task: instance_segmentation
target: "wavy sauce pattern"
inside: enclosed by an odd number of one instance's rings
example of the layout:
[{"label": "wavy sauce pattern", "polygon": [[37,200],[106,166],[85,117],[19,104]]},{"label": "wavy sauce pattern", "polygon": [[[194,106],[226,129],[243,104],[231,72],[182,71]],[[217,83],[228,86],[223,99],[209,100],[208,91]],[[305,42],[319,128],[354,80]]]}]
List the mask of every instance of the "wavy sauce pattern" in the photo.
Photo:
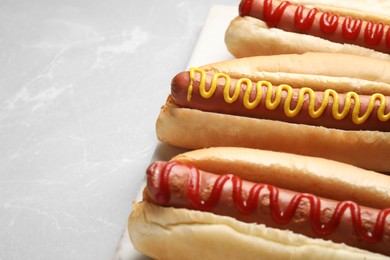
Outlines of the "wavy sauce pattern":
[{"label": "wavy sauce pattern", "polygon": [[[294,90],[291,86],[284,84],[274,87],[269,81],[259,81],[253,84],[251,80],[247,78],[238,79],[234,87],[234,93],[230,97],[231,80],[230,76],[224,73],[217,73],[213,74],[210,87],[206,90],[206,72],[198,68],[190,68],[190,83],[187,94],[187,101],[190,102],[193,94],[193,86],[195,78],[195,73],[200,73],[199,91],[201,96],[206,99],[212,98],[217,88],[217,83],[220,78],[224,79],[223,95],[225,102],[230,104],[238,100],[241,88],[245,88],[243,100],[243,105],[248,109],[254,109],[260,104],[263,94],[262,87],[266,87],[265,101],[265,105],[268,110],[274,110],[281,105],[283,91],[287,92],[287,96],[283,106],[285,115],[289,117],[294,117],[301,113],[305,98],[305,94],[309,96],[309,101],[308,114],[313,118],[318,118],[323,115],[330,102],[330,96],[333,100],[332,107],[332,115],[334,119],[341,120],[347,117],[352,109],[352,121],[356,124],[363,124],[371,115],[375,107],[376,100],[379,100],[379,107],[377,113],[377,118],[383,122],[390,120],[390,112],[386,113],[386,99],[383,94],[377,93],[370,96],[369,102],[366,111],[360,116],[361,101],[360,95],[352,91],[345,94],[344,105],[341,112],[339,112],[340,107],[339,103],[340,99],[339,94],[334,90],[328,89],[323,92],[323,99],[319,109],[315,108],[316,99],[318,99],[314,90],[306,87],[299,89],[298,99],[295,108],[291,108],[291,102],[293,98],[293,94]],[[255,88],[256,98],[251,102],[250,98],[253,88]],[[272,100],[273,92],[273,88],[276,88],[274,100]]]},{"label": "wavy sauce pattern", "polygon": [[[337,205],[328,223],[321,223],[321,202],[318,197],[310,194],[302,193],[298,193],[294,195],[286,209],[282,210],[279,205],[279,188],[270,185],[254,182],[246,199],[242,197],[242,181],[240,177],[229,174],[227,175],[221,175],[215,180],[209,197],[205,200],[200,199],[201,187],[201,176],[199,170],[192,166],[185,166],[187,169],[188,180],[187,197],[191,207],[196,210],[211,211],[216,207],[219,202],[224,186],[231,181],[232,189],[232,196],[236,209],[243,214],[250,214],[257,210],[260,192],[264,189],[268,190],[270,201],[270,213],[276,224],[283,225],[288,224],[292,219],[301,201],[305,199],[310,202],[310,210],[309,217],[312,230],[319,236],[325,237],[333,233],[337,228],[343,215],[349,210],[351,216],[353,228],[358,236],[367,243],[376,243],[382,240],[386,219],[390,214],[390,208],[379,211],[371,232],[365,228],[360,215],[362,215],[360,206],[354,202],[350,201],[335,202]],[[163,205],[169,205],[170,197],[169,176],[174,166],[182,164],[174,161],[166,162],[161,172],[159,187],[156,197],[159,203]]]},{"label": "wavy sauce pattern", "polygon": [[[352,17],[348,16],[347,17],[343,17],[344,21],[341,26],[342,36],[346,39],[351,40],[355,40],[363,29],[364,31],[364,39],[367,44],[372,46],[379,45],[384,39],[387,49],[390,48],[390,27],[382,22],[378,23],[371,21],[364,21],[360,18],[353,19]],[[287,7],[293,5],[288,1],[281,1],[274,9],[272,0],[263,0],[263,17],[268,26],[272,27],[276,27],[280,21]],[[315,18],[318,12],[321,12],[316,8],[309,8],[309,9],[304,16],[305,5],[298,5],[294,15],[294,23],[296,28],[301,31],[306,31],[310,29],[315,21]],[[321,31],[327,34],[331,34],[335,32],[338,27],[340,15],[327,12],[323,12],[319,19],[319,23]],[[240,15],[247,15],[250,13],[254,0],[245,0],[241,2],[240,11]],[[364,30],[362,27],[365,22]]]}]

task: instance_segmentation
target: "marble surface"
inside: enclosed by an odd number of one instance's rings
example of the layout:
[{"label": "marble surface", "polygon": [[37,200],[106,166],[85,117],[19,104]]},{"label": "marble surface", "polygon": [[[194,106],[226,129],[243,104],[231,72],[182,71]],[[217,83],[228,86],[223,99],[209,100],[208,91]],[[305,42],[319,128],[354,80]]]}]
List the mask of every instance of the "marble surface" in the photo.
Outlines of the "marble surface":
[{"label": "marble surface", "polygon": [[155,123],[160,107],[169,91],[169,84],[172,77],[186,66],[211,6],[216,4],[237,5],[238,0],[175,0],[75,1],[26,0],[12,1],[2,0],[0,6],[0,157],[0,259],[111,259],[127,221],[127,217],[131,210],[131,201],[135,199],[143,179],[143,173],[156,150]]},{"label": "marble surface", "polygon": [[[196,44],[192,52],[190,59],[187,64],[186,68],[192,67],[196,67],[200,65],[207,64],[220,60],[225,60],[235,58],[226,50],[224,42],[224,36],[225,28],[237,14],[237,7],[233,5],[213,5],[210,9],[197,39]],[[138,252],[136,250],[130,240],[128,227],[126,226],[119,242],[115,253],[112,260],[126,260],[135,259],[139,260],[150,259]],[[162,143],[158,143],[152,158],[153,161],[158,160],[168,160],[175,155],[186,151],[185,149],[181,149]],[[142,193],[146,183],[143,183],[137,195],[136,200],[138,201],[142,200]]]}]

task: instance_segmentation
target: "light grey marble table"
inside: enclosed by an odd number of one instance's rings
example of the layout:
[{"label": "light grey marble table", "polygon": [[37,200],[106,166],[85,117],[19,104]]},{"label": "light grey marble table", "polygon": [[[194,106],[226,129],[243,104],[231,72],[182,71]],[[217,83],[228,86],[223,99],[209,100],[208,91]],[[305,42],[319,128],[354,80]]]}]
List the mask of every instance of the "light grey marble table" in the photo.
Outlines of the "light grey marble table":
[{"label": "light grey marble table", "polygon": [[131,210],[131,202],[136,196],[143,179],[142,173],[149,163],[156,148],[155,123],[160,107],[169,91],[171,77],[185,68],[210,7],[215,4],[238,5],[238,0],[200,0],[194,1],[174,0],[72,1],[29,0],[11,1],[0,1],[0,243],[0,259],[111,259]]}]

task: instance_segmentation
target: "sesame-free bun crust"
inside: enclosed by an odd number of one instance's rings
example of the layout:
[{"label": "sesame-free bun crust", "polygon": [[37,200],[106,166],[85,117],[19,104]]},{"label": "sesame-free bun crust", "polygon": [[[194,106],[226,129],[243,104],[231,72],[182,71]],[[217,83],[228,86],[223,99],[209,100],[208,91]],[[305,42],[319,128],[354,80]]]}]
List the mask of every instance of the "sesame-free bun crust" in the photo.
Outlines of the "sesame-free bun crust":
[{"label": "sesame-free bun crust", "polygon": [[133,205],[133,211],[129,218],[128,227],[130,238],[135,248],[140,252],[154,259],[259,259],[260,255],[262,259],[385,259],[387,257],[344,245],[318,239],[313,239],[294,233],[266,227],[262,225],[244,223],[229,217],[219,216],[210,213],[184,209],[165,208],[144,201]]},{"label": "sesame-free bun crust", "polygon": [[354,165],[363,168],[383,172],[390,172],[390,133],[374,131],[352,131],[290,123],[278,121],[259,119],[215,113],[179,107],[173,102],[172,98],[168,97],[167,101],[161,109],[156,125],[157,136],[159,140],[175,146],[192,149],[225,146],[253,148],[299,154],[330,159]]},{"label": "sesame-free bun crust", "polygon": [[269,28],[266,23],[256,18],[245,16],[238,16],[232,20],[225,33],[225,43],[229,52],[236,57],[245,57],[263,55],[290,54],[300,54],[308,52],[317,52],[340,53],[350,54],[375,58],[390,61],[390,55],[355,45],[349,44],[344,44],[332,42],[328,40],[313,36],[285,31],[277,28]]},{"label": "sesame-free bun crust", "polygon": [[372,58],[347,54],[331,53],[307,53],[303,54],[293,54],[266,56],[257,56],[223,61],[205,65],[200,67],[206,71],[226,73],[233,78],[248,78],[256,82],[262,80],[270,81],[274,85],[287,84],[296,88],[303,87],[309,87],[315,90],[323,91],[327,89],[333,89],[340,92],[344,92],[353,91],[359,94],[367,94],[381,93],[385,95],[390,95],[390,62],[380,60]]},{"label": "sesame-free bun crust", "polygon": [[390,208],[390,176],[363,169],[350,165],[326,159],[279,152],[275,152],[256,149],[228,147],[213,147],[213,148],[194,150],[177,155],[171,160],[194,166],[201,170],[218,174],[227,174],[229,173],[240,176],[242,179],[258,183],[264,183],[290,190],[314,194],[318,196],[339,201],[348,200],[354,201],[360,205],[379,209]]}]

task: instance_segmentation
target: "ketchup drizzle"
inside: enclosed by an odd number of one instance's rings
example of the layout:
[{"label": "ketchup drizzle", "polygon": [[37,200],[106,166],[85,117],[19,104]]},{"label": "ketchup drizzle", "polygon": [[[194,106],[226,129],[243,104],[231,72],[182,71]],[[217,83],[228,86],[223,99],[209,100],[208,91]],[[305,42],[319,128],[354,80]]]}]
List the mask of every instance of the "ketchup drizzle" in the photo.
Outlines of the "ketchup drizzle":
[{"label": "ketchup drizzle", "polygon": [[346,17],[343,23],[342,27],[342,31],[344,38],[352,40],[357,38],[360,32],[362,24],[362,19],[358,18],[359,19],[354,20],[350,17]]},{"label": "ketchup drizzle", "polygon": [[303,16],[303,12],[304,8],[302,5],[299,5],[296,10],[295,15],[295,27],[300,30],[303,31],[309,30],[314,22],[315,17],[316,13],[317,15],[318,9],[314,8],[309,10],[309,11],[304,18]]},{"label": "ketchup drizzle", "polygon": [[[371,21],[369,21],[366,26],[365,31],[365,40],[368,44],[373,45],[378,45],[382,38],[384,29],[384,24],[382,23],[375,24]],[[389,29],[388,32],[389,34]]]},{"label": "ketchup drizzle", "polygon": [[[170,174],[172,168],[177,164],[174,163],[167,163],[162,170],[162,173],[157,177],[160,177],[159,181],[159,185],[160,189],[157,189],[157,191],[155,195],[155,198],[156,202],[162,205],[166,205],[169,203],[170,199],[170,194],[168,185],[169,179],[169,172]],[[152,164],[151,168],[150,166],[151,172],[155,173],[157,168],[158,164]]]},{"label": "ketchup drizzle", "polygon": [[[280,21],[283,14],[287,7],[292,4],[288,1],[283,1],[275,8],[273,8],[272,0],[263,0],[263,20],[271,27],[276,27]],[[315,21],[315,17],[319,10],[315,8],[310,9],[305,15],[303,15],[304,5],[298,5],[294,17],[294,23],[296,28],[301,31],[306,31],[310,29]],[[385,27],[384,23],[375,23],[372,21],[368,21],[365,26],[364,31],[364,41],[369,45],[379,45],[383,38]],[[344,38],[348,40],[355,40],[358,36],[362,28],[363,22],[362,18],[353,19],[350,17],[345,17],[341,30]],[[339,21],[339,16],[336,14],[332,14],[328,12],[324,12],[319,19],[319,23],[321,31],[327,34],[331,34],[335,32],[338,27]],[[254,0],[242,0],[239,7],[239,12],[241,16],[250,15]],[[390,48],[390,26],[388,26],[386,34],[384,38],[387,48]]]},{"label": "ketchup drizzle", "polygon": [[[257,209],[258,201],[260,192],[264,189],[268,190],[270,203],[270,211],[272,218],[277,224],[282,225],[288,224],[293,217],[300,203],[304,198],[310,202],[310,221],[312,230],[318,235],[324,237],[331,234],[338,226],[342,217],[349,208],[353,227],[357,235],[364,241],[370,243],[377,243],[382,239],[386,219],[390,214],[390,208],[381,210],[377,216],[373,231],[367,231],[363,226],[361,219],[361,210],[359,205],[351,201],[346,201],[338,202],[336,207],[328,223],[321,223],[321,202],[319,198],[311,194],[299,193],[294,196],[285,210],[279,209],[279,189],[275,186],[259,183],[254,183],[246,200],[242,197],[242,181],[240,177],[229,174],[225,175],[221,175],[216,179],[209,197],[205,200],[200,199],[201,178],[199,170],[192,166],[185,166],[189,170],[185,172],[188,174],[188,184],[187,197],[191,208],[198,210],[211,211],[219,202],[224,185],[229,181],[232,183],[232,193],[233,201],[238,211],[243,214],[251,214]],[[174,161],[164,163],[161,172],[154,170],[160,162],[157,162],[149,168],[153,169],[149,172],[151,179],[159,178],[159,186],[151,189],[157,189],[155,201],[160,204],[165,206],[169,205],[170,195],[169,176],[174,166],[182,164]]]},{"label": "ketchup drizzle", "polygon": [[390,47],[390,26],[389,28],[386,35],[386,45],[389,49]]},{"label": "ketchup drizzle", "polygon": [[335,14],[330,14],[329,12],[325,12],[321,15],[320,20],[320,27],[323,32],[328,34],[332,34],[337,28],[338,26],[339,16]]},{"label": "ketchup drizzle", "polygon": [[239,12],[241,16],[245,16],[249,15],[250,12],[252,8],[253,0],[242,0],[240,3],[239,8]]},{"label": "ketchup drizzle", "polygon": [[264,20],[267,24],[268,26],[273,27],[277,26],[285,10],[291,3],[287,1],[282,2],[273,10],[272,4],[272,0],[264,0],[264,13],[263,11]]}]

